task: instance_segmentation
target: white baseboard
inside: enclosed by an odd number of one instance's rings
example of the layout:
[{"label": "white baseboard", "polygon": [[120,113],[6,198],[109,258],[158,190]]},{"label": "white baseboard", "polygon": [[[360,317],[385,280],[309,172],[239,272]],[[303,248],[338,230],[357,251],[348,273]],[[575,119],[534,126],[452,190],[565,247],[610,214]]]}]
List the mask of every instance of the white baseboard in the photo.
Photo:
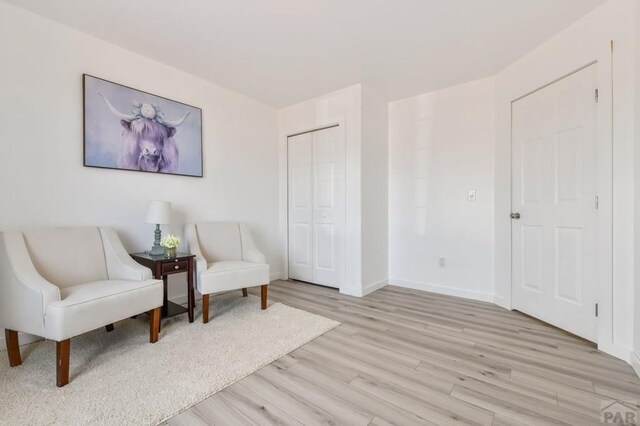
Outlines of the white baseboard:
[{"label": "white baseboard", "polygon": [[344,287],[339,289],[339,292],[342,294],[348,295],[356,297],[361,297],[364,295],[363,294],[361,289],[353,288],[346,288]]},{"label": "white baseboard", "polygon": [[283,273],[279,272],[275,273],[271,273],[270,276],[270,281],[281,280],[287,280],[287,276],[286,278]]},{"label": "white baseboard", "polygon": [[640,354],[636,353],[637,352],[632,352],[631,355],[631,364],[634,370],[639,377],[640,377]]},{"label": "white baseboard", "polygon": [[598,342],[597,346],[599,350],[633,365],[632,363],[632,359],[634,355],[631,349],[627,347],[615,343],[608,341],[610,342]]},{"label": "white baseboard", "polygon": [[362,292],[364,297],[365,296],[378,290],[388,285],[389,282],[388,279],[384,279],[376,282],[371,283],[365,286]]},{"label": "white baseboard", "polygon": [[448,287],[440,285],[421,282],[409,281],[391,278],[389,280],[389,285],[391,285],[418,290],[458,297],[487,302],[497,303],[493,294]]},{"label": "white baseboard", "polygon": [[508,310],[512,310],[512,308],[510,304],[508,303],[507,302],[504,297],[495,295],[493,297],[493,303],[503,308]]},{"label": "white baseboard", "polygon": [[384,280],[377,281],[364,286],[364,288],[351,288],[353,287],[345,288],[340,288],[340,293],[352,296],[358,297],[362,297],[374,292],[375,291],[388,285],[388,279],[382,279]]}]

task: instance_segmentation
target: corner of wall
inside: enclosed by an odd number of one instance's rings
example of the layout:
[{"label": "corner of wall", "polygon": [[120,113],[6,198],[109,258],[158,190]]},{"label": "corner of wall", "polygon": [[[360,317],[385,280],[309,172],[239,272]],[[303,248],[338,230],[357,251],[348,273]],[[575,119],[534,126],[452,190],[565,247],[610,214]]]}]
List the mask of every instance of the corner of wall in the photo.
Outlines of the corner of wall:
[{"label": "corner of wall", "polygon": [[640,149],[637,149],[640,141],[640,79],[637,77],[640,70],[640,2],[635,1],[634,4],[634,28],[635,32],[634,37],[634,82],[635,96],[634,100],[635,104],[634,131],[635,146],[634,153],[634,207],[635,216],[634,227],[634,281],[635,281],[633,310],[634,316],[633,320],[632,341],[633,350],[631,353],[631,363],[636,373],[640,377],[640,288],[637,284],[640,273],[640,215],[637,214],[640,210]]},{"label": "corner of wall", "polygon": [[389,284],[389,280],[385,279],[383,280],[382,280],[365,285],[363,289],[363,296],[365,296],[385,287]]},{"label": "corner of wall", "polygon": [[640,377],[640,354],[633,352],[631,355],[631,364],[638,377]]},{"label": "corner of wall", "polygon": [[388,277],[389,250],[388,243],[388,150],[388,102],[385,96],[365,84],[361,86],[361,222],[361,254],[362,258],[361,273],[361,294],[366,295],[385,285]]},{"label": "corner of wall", "polygon": [[505,309],[510,310],[512,309],[511,305],[504,297],[497,295],[494,292],[493,297],[493,303]]},{"label": "corner of wall", "polygon": [[270,274],[270,281],[281,280],[285,280],[288,279],[284,276],[285,274],[281,272],[274,272]]},{"label": "corner of wall", "polygon": [[382,280],[365,285],[361,288],[350,287],[346,288],[341,288],[339,293],[356,297],[363,297],[389,285],[389,281],[386,279]]},{"label": "corner of wall", "polygon": [[363,297],[363,293],[362,290],[354,287],[343,287],[339,289],[339,293],[346,295],[357,297]]},{"label": "corner of wall", "polygon": [[604,341],[599,341],[597,345],[599,350],[633,365],[632,362],[635,355],[632,350],[628,347],[613,342],[609,340]]}]

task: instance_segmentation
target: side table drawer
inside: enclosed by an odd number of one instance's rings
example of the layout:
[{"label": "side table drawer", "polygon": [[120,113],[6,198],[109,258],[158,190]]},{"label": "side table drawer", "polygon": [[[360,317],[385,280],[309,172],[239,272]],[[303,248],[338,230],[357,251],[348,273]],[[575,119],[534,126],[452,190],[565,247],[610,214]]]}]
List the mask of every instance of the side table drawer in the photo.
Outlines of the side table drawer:
[{"label": "side table drawer", "polygon": [[183,260],[179,261],[173,261],[163,262],[161,268],[162,274],[166,274],[175,272],[186,271],[188,268],[188,260]]}]

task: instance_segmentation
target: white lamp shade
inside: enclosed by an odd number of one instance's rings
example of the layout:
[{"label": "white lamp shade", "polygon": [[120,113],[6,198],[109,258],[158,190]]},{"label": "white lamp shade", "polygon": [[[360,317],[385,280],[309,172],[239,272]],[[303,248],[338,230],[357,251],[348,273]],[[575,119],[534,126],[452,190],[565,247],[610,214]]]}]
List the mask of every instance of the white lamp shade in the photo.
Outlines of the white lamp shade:
[{"label": "white lamp shade", "polygon": [[146,221],[147,223],[156,224],[166,224],[170,223],[171,203],[167,201],[160,201],[154,200],[149,203],[147,212]]}]

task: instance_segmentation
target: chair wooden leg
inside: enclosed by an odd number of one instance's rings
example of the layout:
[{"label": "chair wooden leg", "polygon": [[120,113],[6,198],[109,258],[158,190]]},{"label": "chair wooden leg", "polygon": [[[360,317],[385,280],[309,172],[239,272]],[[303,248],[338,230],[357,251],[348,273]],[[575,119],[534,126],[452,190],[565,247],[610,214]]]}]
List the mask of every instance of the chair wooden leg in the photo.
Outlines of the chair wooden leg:
[{"label": "chair wooden leg", "polygon": [[248,292],[247,288],[243,288],[242,291],[243,297],[247,297],[248,296]]},{"label": "chair wooden leg", "polygon": [[114,331],[114,326],[113,324],[109,324],[105,327],[107,332],[111,332]]},{"label": "chair wooden leg", "polygon": [[202,297],[202,307],[203,323],[208,323],[209,321],[209,299],[210,295],[205,293]]},{"label": "chair wooden leg", "polygon": [[70,347],[70,338],[60,342],[56,342],[56,349],[57,363],[56,367],[57,375],[57,382],[56,380],[57,387],[62,387],[68,384],[69,380]]},{"label": "chair wooden leg", "polygon": [[13,367],[21,365],[21,358],[20,353],[18,336],[18,332],[13,330],[5,329],[5,339],[7,351],[9,359],[9,363],[11,367]]},{"label": "chair wooden leg", "polygon": [[261,308],[262,310],[266,310],[267,308],[267,295],[268,285],[262,285],[261,288]]},{"label": "chair wooden leg", "polygon": [[150,319],[150,343],[156,343],[158,340],[159,331],[160,327],[161,307],[159,307],[149,311]]}]

